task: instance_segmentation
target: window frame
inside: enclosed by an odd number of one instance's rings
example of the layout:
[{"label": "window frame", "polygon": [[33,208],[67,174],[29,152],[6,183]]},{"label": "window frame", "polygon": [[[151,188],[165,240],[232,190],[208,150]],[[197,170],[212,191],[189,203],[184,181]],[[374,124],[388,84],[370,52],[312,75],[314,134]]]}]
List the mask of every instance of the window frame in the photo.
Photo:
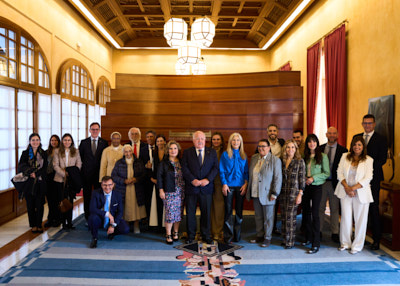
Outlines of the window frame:
[{"label": "window frame", "polygon": [[[111,101],[111,86],[110,82],[105,76],[101,76],[98,80],[96,86],[96,103],[102,107],[106,107],[106,103]],[[105,85],[108,85],[108,90],[109,94],[107,96],[104,92],[105,88],[106,88]]]}]

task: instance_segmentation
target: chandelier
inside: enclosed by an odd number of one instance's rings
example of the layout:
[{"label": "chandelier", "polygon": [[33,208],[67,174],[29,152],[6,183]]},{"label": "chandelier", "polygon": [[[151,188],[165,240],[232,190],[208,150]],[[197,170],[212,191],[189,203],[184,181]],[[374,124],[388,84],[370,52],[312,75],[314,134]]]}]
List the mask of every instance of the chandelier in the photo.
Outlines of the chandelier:
[{"label": "chandelier", "polygon": [[187,41],[188,28],[186,23],[183,19],[177,18],[172,18],[165,23],[164,28],[164,36],[169,46],[178,49],[178,61],[175,66],[176,74],[182,75],[186,74],[187,76],[191,72],[196,75],[205,74],[206,66],[204,60],[201,56],[201,49],[210,47],[213,41],[215,34],[215,25],[209,18],[205,17],[194,20],[191,28],[191,40]]}]

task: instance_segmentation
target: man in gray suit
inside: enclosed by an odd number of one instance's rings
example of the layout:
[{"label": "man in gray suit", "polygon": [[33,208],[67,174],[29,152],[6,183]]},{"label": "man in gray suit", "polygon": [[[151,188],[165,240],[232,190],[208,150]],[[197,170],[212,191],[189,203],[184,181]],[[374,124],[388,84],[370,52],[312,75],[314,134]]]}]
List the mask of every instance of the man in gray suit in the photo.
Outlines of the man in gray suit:
[{"label": "man in gray suit", "polygon": [[282,169],[281,160],[270,152],[270,145],[268,139],[261,139],[258,144],[258,154],[254,154],[251,159],[249,171],[249,181],[247,195],[246,193],[247,199],[253,198],[257,238],[249,242],[260,243],[260,247],[268,247],[271,241],[274,222],[274,211],[276,199],[280,193],[282,182]]}]

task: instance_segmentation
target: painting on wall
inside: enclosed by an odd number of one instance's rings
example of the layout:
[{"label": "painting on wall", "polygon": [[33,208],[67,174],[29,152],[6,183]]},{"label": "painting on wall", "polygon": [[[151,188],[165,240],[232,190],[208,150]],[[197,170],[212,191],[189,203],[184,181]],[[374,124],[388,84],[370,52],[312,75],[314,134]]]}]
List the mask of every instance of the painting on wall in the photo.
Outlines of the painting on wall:
[{"label": "painting on wall", "polygon": [[[386,137],[388,145],[388,159],[393,161],[394,147],[394,95],[383,96],[369,99],[368,113],[374,115],[376,119],[376,125],[375,130],[380,134]],[[394,173],[393,171],[393,176],[389,181],[393,180]],[[393,166],[394,169],[394,163]]]}]

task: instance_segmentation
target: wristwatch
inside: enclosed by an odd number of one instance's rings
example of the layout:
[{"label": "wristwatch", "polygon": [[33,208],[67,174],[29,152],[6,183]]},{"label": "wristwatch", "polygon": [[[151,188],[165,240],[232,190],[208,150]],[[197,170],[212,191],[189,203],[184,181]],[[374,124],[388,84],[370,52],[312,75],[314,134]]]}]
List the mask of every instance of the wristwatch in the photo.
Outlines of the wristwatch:
[{"label": "wristwatch", "polygon": [[111,225],[114,229],[117,225],[116,223],[110,223],[110,227]]}]

